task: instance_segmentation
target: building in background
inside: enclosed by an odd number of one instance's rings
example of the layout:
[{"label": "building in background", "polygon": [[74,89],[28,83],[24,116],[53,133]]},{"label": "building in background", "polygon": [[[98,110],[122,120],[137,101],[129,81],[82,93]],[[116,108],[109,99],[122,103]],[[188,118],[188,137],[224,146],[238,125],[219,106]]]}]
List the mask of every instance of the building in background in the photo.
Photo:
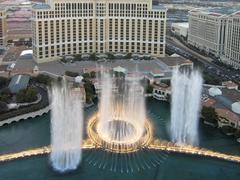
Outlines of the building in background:
[{"label": "building in background", "polygon": [[209,8],[205,9],[196,9],[189,11],[189,26],[188,43],[197,48],[204,51],[217,57],[220,57],[224,52],[225,38],[225,34],[227,18],[227,10],[220,8],[213,8],[207,9]]},{"label": "building in background", "polygon": [[9,44],[14,43],[12,44],[19,45],[31,45],[32,39],[31,20],[30,21],[31,15],[31,4],[27,5],[25,6],[27,7],[23,7],[23,5],[19,5],[19,7],[16,11],[14,8],[10,8],[8,9],[7,28],[8,26],[7,33],[7,39]]},{"label": "building in background", "polygon": [[172,23],[171,26],[171,31],[174,35],[184,38],[186,41],[188,36],[189,23],[183,22],[185,23]]},{"label": "building in background", "polygon": [[222,62],[223,62],[226,64],[230,65],[235,68],[238,69],[240,69],[240,11],[229,16],[227,20],[226,39],[225,47],[224,50],[224,54],[221,58]]},{"label": "building in background", "polygon": [[189,44],[199,49],[204,51],[209,54],[213,55],[218,58],[224,63],[229,65],[237,69],[240,69],[240,12],[235,9],[217,8],[209,8],[205,9],[196,9],[189,11],[189,21],[188,42]]},{"label": "building in background", "polygon": [[39,63],[56,60],[63,56],[68,55],[91,53],[130,53],[148,54],[160,57],[165,57],[165,52],[166,17],[166,9],[160,6],[153,6],[151,0],[134,0],[130,1],[124,0],[118,1],[110,0],[106,1],[96,0],[81,0],[77,1],[55,0],[49,0],[42,4],[37,4],[33,6],[32,11],[33,46],[33,54],[35,61]]},{"label": "building in background", "polygon": [[6,37],[7,39],[6,33],[7,29],[6,24],[6,11],[5,9],[0,7],[0,47],[2,46],[6,46]]}]

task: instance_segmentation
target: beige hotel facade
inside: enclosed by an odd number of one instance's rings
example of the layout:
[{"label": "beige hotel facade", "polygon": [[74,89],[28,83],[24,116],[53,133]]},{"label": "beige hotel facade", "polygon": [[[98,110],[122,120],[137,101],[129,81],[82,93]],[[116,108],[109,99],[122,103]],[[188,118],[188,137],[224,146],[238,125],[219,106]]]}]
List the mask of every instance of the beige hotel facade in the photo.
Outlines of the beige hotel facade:
[{"label": "beige hotel facade", "polygon": [[234,9],[224,8],[207,8],[205,9],[194,9],[189,12],[189,24],[188,39],[188,43],[195,47],[208,53],[212,54],[220,59],[220,61],[233,67],[240,70],[240,11]]},{"label": "beige hotel facade", "polygon": [[0,7],[0,47],[2,46],[6,46],[6,34],[7,30],[6,23],[6,9]]},{"label": "beige hotel facade", "polygon": [[152,0],[108,0],[48,0],[42,4],[35,4],[32,9],[33,48],[33,55],[36,62],[40,63],[59,59],[61,57],[69,55],[92,53],[133,53],[146,54],[161,57],[165,56],[166,17],[166,9],[160,6],[152,6]]}]

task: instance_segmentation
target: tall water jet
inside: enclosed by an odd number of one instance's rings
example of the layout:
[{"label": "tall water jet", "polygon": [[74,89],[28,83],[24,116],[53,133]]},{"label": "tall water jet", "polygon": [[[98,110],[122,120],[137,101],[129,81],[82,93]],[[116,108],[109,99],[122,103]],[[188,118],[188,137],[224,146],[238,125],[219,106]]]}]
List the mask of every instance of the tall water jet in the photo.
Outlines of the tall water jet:
[{"label": "tall water jet", "polygon": [[111,75],[105,72],[102,72],[101,75],[101,79],[99,79],[102,88],[101,89],[100,105],[99,110],[99,121],[102,123],[99,123],[99,127],[104,136],[108,135],[106,134],[108,130],[107,125],[108,127],[108,123],[111,119],[111,111],[110,111],[112,107],[112,90],[113,86],[111,77],[109,76]]},{"label": "tall water jet", "polygon": [[199,115],[201,98],[202,86],[202,79],[201,74],[197,71],[188,72],[184,71],[185,72],[180,72],[179,70],[175,70],[172,77],[171,85],[172,89],[171,110],[171,135],[172,141],[181,144],[185,144],[198,145],[198,133]]},{"label": "tall water jet", "polygon": [[58,171],[63,172],[72,170],[76,169],[79,164],[81,160],[81,149],[82,137],[83,117],[82,112],[81,97],[80,93],[74,92],[68,88],[65,81],[62,86],[53,86],[51,94],[52,98],[51,119],[51,146],[52,152],[51,150],[50,160],[54,169]]},{"label": "tall water jet", "polygon": [[140,79],[135,75],[130,77],[120,76],[111,77],[109,73],[105,72],[101,74],[101,80],[100,80],[102,89],[101,94],[99,109],[98,119],[98,123],[96,127],[97,133],[101,139],[102,144],[105,148],[109,150],[113,150],[120,153],[126,151],[130,149],[136,149],[139,143],[141,143],[141,139],[144,133],[145,127],[144,127],[146,119],[145,106],[145,101],[144,97],[143,88],[140,83]]}]

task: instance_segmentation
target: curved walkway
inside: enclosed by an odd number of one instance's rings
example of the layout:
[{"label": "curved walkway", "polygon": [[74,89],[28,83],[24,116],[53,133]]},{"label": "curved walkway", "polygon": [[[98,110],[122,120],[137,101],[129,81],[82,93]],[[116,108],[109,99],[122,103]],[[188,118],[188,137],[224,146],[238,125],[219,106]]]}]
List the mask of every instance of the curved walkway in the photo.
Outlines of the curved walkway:
[{"label": "curved walkway", "polygon": [[49,106],[48,93],[43,87],[37,86],[39,93],[41,96],[40,100],[41,101],[37,100],[38,103],[34,102],[34,104],[28,105],[15,110],[12,110],[0,115],[0,126],[5,125],[3,124],[8,124],[12,122],[17,122],[23,119],[25,119],[42,115],[45,113],[47,113],[49,110]]},{"label": "curved walkway", "polygon": [[38,116],[42,116],[44,114],[49,112],[50,110],[50,106],[48,106],[40,110],[33,112],[21,115],[14,117],[1,121],[0,122],[0,127],[6,124],[11,124],[9,123],[17,122],[21,120],[24,120],[29,118],[33,118]]}]

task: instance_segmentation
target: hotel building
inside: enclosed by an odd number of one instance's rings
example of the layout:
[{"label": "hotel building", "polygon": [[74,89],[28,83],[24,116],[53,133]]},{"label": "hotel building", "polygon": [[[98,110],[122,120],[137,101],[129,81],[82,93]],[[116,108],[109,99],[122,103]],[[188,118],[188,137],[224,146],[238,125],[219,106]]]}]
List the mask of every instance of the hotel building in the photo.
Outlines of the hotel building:
[{"label": "hotel building", "polygon": [[7,32],[6,27],[6,10],[1,8],[0,9],[0,47],[2,46],[6,46],[6,30]]},{"label": "hotel building", "polygon": [[226,37],[226,41],[225,45],[224,54],[221,58],[222,62],[223,62],[237,69],[240,69],[240,11],[229,16],[227,20]]},{"label": "hotel building", "polygon": [[39,63],[49,61],[56,60],[63,56],[70,55],[90,53],[132,53],[147,54],[159,57],[165,57],[165,51],[166,17],[166,9],[160,6],[152,6],[152,0],[131,0],[133,1],[124,0],[47,0],[46,3],[40,4],[35,4],[32,9],[33,48],[33,54],[35,61]]},{"label": "hotel building", "polygon": [[223,10],[221,9],[196,9],[189,11],[189,26],[188,39],[188,43],[195,47],[208,53],[211,54],[215,55],[216,57],[220,57],[223,53],[224,51],[225,39],[225,32],[227,19],[227,15],[223,14]]}]

